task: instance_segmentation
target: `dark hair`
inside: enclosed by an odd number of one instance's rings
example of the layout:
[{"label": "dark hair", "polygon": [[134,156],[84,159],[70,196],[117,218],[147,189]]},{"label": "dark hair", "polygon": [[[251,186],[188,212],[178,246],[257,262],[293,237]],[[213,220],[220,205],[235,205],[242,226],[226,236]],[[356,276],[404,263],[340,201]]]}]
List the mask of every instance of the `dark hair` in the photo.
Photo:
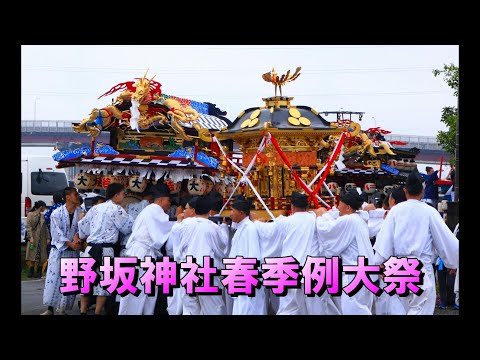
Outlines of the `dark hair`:
[{"label": "dark hair", "polygon": [[175,196],[173,195],[171,195],[170,198],[171,207],[176,206],[178,206],[178,202]]},{"label": "dark hair", "polygon": [[308,196],[295,191],[292,192],[291,200],[291,204],[300,210],[304,211],[309,207]]},{"label": "dark hair", "polygon": [[152,194],[152,193],[154,186],[153,184],[149,183],[148,183],[143,193],[142,194],[143,197],[150,195],[154,196]]},{"label": "dark hair", "polygon": [[82,205],[84,202],[84,200],[82,196],[80,196],[79,199],[79,205]]},{"label": "dark hair", "polygon": [[117,194],[123,191],[124,190],[124,186],[122,184],[118,183],[112,183],[107,187],[106,192],[106,200],[110,200],[111,199]]},{"label": "dark hair", "polygon": [[356,189],[351,189],[343,195],[339,200],[349,206],[356,211],[359,210],[362,205],[364,201],[364,198],[360,195],[358,193]]},{"label": "dark hair", "polygon": [[94,206],[98,204],[101,200],[105,201],[105,198],[102,196],[97,196],[93,198],[92,202],[92,206]]},{"label": "dark hair", "polygon": [[426,169],[427,174],[430,170],[433,170],[433,167],[427,166]]},{"label": "dark hair", "polygon": [[40,200],[35,202],[33,207],[29,210],[32,211],[36,210],[42,207],[46,207],[46,203],[44,201]]},{"label": "dark hair", "polygon": [[378,194],[374,199],[374,204],[375,208],[382,208],[382,206],[385,196],[384,194],[379,194],[380,197],[378,197]]},{"label": "dark hair", "polygon": [[412,184],[414,185],[408,185],[408,183],[405,187],[410,195],[412,196],[416,196],[420,195],[423,189],[423,187],[422,185],[418,185]]},{"label": "dark hair", "polygon": [[211,210],[218,212],[222,209],[223,205],[223,198],[221,194],[217,192],[213,191],[211,191],[208,196],[209,196],[211,203]]},{"label": "dark hair", "polygon": [[244,215],[249,216],[251,211],[251,209],[247,209],[249,210],[241,210],[246,214]]},{"label": "dark hair", "polygon": [[407,200],[403,185],[400,187],[394,188],[390,195],[395,202],[395,204],[398,204]]},{"label": "dark hair", "polygon": [[63,194],[60,192],[58,192],[53,194],[53,201],[55,204],[58,203],[62,203],[64,202],[63,198]]},{"label": "dark hair", "polygon": [[391,191],[389,192],[388,192],[383,201],[383,202],[382,206],[386,208],[387,208],[387,210],[390,208],[389,203],[389,199],[391,195]]},{"label": "dark hair", "polygon": [[360,196],[362,199],[363,200],[362,205],[363,203],[364,202],[368,202],[368,195],[365,191],[361,191],[363,192],[360,195]]},{"label": "dark hair", "polygon": [[185,206],[187,203],[190,207],[191,208],[196,209],[196,207],[197,201],[199,197],[197,196],[193,196],[195,197],[192,197],[187,200]]},{"label": "dark hair", "polygon": [[[198,215],[204,215],[208,213],[211,209],[210,203],[210,199],[208,197],[204,196],[199,196],[197,199],[195,206],[195,213]],[[191,206],[190,202],[189,205]]]},{"label": "dark hair", "polygon": [[180,199],[180,207],[181,205],[184,209],[185,208],[187,203],[188,203],[191,198],[192,200],[192,196],[189,195]]},{"label": "dark hair", "polygon": [[67,196],[73,193],[73,192],[77,192],[77,189],[74,187],[66,187],[63,191],[63,200],[65,200]]},{"label": "dark hair", "polygon": [[245,215],[249,216],[252,204],[251,200],[246,199],[244,195],[236,195],[234,201],[232,205],[232,208],[245,213]]},{"label": "dark hair", "polygon": [[152,188],[151,193],[152,195],[154,200],[155,200],[162,197],[170,197],[170,190],[166,184],[162,183],[158,183]]},{"label": "dark hair", "polygon": [[420,175],[417,169],[415,169],[408,175],[405,187],[408,192],[410,196],[417,196],[421,194],[423,190],[423,179]]}]

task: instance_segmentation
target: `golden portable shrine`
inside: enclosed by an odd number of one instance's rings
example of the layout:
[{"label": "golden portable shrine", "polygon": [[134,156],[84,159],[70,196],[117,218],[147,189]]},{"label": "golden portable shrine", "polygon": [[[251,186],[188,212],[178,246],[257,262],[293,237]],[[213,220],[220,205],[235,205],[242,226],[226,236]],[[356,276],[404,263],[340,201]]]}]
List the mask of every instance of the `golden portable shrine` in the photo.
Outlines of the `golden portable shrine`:
[{"label": "golden portable shrine", "polygon": [[[91,139],[90,146],[59,152],[53,158],[59,162],[59,167],[75,166],[78,171],[74,180],[75,186],[82,191],[105,188],[112,182],[123,183],[128,191],[126,202],[140,201],[140,195],[146,188],[148,183],[164,182],[170,187],[172,194],[178,194],[182,190],[193,195],[205,195],[215,187],[221,191],[226,191],[228,186],[236,180],[222,170],[219,160],[217,144],[212,142],[211,132],[227,127],[230,121],[225,117],[226,113],[217,108],[215,104],[194,101],[162,93],[160,84],[145,74],[142,78],[118,84],[113,87],[99,98],[122,91],[111,104],[102,108],[94,108],[84,120],[73,126],[74,131],[88,134]],[[102,131],[110,131],[110,145],[95,142],[95,140]]]},{"label": "golden portable shrine", "polygon": [[[362,132],[360,122],[364,114],[360,112],[338,111],[328,111],[337,115],[337,121],[328,123],[314,107],[294,105],[292,97],[282,96],[281,87],[287,82],[295,80],[300,74],[300,66],[291,77],[288,72],[280,77],[274,70],[262,75],[263,79],[275,85],[275,96],[263,98],[264,105],[247,109],[241,112],[228,128],[220,130],[215,136],[220,140],[232,140],[239,145],[242,154],[243,166],[249,171],[248,182],[240,171],[236,178],[251,186],[242,186],[246,196],[254,199],[254,208],[259,210],[268,207],[273,215],[286,214],[290,206],[290,199],[292,191],[304,192],[309,195],[311,206],[317,207],[321,205],[329,207],[337,204],[341,189],[347,190],[353,187],[362,187],[367,194],[375,194],[377,188],[387,190],[389,186],[403,182],[416,165],[414,159],[419,149],[396,149],[394,145],[406,145],[399,142],[386,142],[383,135],[390,132],[379,128],[371,128]],[[358,116],[358,121],[353,120],[351,116]],[[280,90],[280,96],[276,95],[278,86]]]},{"label": "golden portable shrine", "polygon": [[[341,191],[353,187],[362,187],[367,194],[403,182],[408,174],[415,166],[414,158],[418,150],[394,148],[400,143],[386,142],[383,135],[389,132],[379,128],[372,128],[362,131],[360,124],[363,112],[328,111],[337,115],[337,121],[329,122],[313,107],[293,104],[293,97],[282,96],[282,86],[298,78],[301,70],[299,66],[291,76],[289,72],[280,76],[273,69],[261,77],[275,85],[275,96],[263,98],[264,105],[246,109],[232,122],[225,117],[225,113],[214,104],[185,99],[162,93],[161,84],[144,76],[136,80],[117,84],[98,98],[121,92],[114,101],[103,108],[94,108],[86,118],[73,127],[74,131],[89,134],[91,141],[90,146],[57,153],[54,157],[61,167],[76,166],[75,186],[82,190],[105,188],[112,182],[122,182],[129,191],[129,201],[137,201],[149,182],[164,181],[177,195],[181,190],[192,195],[203,195],[214,189],[222,194],[226,202],[225,209],[229,209],[234,193],[243,193],[252,200],[255,207],[264,218],[288,213],[292,191],[301,191],[309,195],[312,207],[336,205]],[[103,131],[110,131],[110,145],[96,143],[95,139]],[[234,142],[240,146],[241,162],[235,161]],[[278,87],[280,96],[276,94]]]}]

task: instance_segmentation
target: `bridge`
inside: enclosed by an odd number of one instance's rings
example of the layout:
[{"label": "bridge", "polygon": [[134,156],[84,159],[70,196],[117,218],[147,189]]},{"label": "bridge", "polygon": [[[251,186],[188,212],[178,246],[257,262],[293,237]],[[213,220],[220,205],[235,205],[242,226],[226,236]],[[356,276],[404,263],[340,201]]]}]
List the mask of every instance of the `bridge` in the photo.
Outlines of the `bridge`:
[{"label": "bridge", "polygon": [[400,148],[410,148],[415,147],[421,150],[417,156],[416,155],[415,161],[421,163],[440,164],[440,158],[443,156],[444,163],[449,163],[451,155],[442,148],[437,141],[436,136],[429,136],[407,135],[398,135],[386,134],[384,136],[386,141],[399,141],[406,142],[406,145],[395,145],[395,147]]},{"label": "bridge", "polygon": [[[77,133],[72,130],[72,124],[79,122],[77,121],[25,120],[21,122],[21,140],[22,146],[57,146],[58,150],[63,150],[69,147],[79,147],[81,143],[89,146],[91,139],[87,134],[83,134]],[[416,162],[438,164],[442,155],[445,163],[450,160],[450,154],[443,150],[437,141],[435,136],[397,135],[387,134],[385,137],[386,141],[399,141],[406,142],[406,145],[395,145],[395,147],[404,148],[410,148],[415,147],[421,150],[416,158]],[[109,132],[102,132],[96,139],[97,142],[109,143]]]}]

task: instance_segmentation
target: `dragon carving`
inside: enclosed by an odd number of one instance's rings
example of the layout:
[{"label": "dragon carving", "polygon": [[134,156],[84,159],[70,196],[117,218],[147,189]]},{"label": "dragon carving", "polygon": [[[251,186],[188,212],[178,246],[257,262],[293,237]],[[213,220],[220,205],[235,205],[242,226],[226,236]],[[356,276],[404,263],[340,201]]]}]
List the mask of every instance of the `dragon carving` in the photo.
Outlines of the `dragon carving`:
[{"label": "dragon carving", "polygon": [[[349,136],[345,142],[344,147],[344,153],[356,153],[361,156],[368,152],[371,156],[375,158],[379,155],[384,154],[394,155],[396,154],[392,151],[388,142],[377,140],[376,135],[381,134],[390,133],[390,131],[383,130],[379,128],[371,128],[366,131],[361,131],[361,127],[359,123],[348,120],[341,120],[337,122],[337,127],[342,128],[347,128],[349,132]],[[376,153],[374,145],[380,148]],[[366,134],[371,134],[371,137],[370,137]]]},{"label": "dragon carving", "polygon": [[[131,129],[142,130],[148,129],[152,124],[158,121],[161,124],[167,122],[167,116],[171,121],[171,125],[181,138],[190,141],[194,139],[186,134],[180,123],[191,123],[198,133],[201,139],[208,142],[212,141],[209,131],[198,124],[197,120],[199,115],[194,108],[181,106],[179,102],[171,98],[164,101],[163,107],[156,107],[152,102],[161,100],[161,84],[153,80],[146,77],[148,69],[144,76],[136,81],[130,81],[118,84],[102,95],[98,99],[112,94],[120,90],[124,90],[117,97],[113,104],[100,109],[94,108],[87,118],[83,119],[78,125],[72,127],[75,132],[84,132],[88,131],[92,137],[96,137],[104,130],[116,126],[130,126]],[[131,106],[129,110],[120,110],[119,107],[126,101],[131,101]]]},{"label": "dragon carving", "polygon": [[86,118],[79,124],[75,126],[73,126],[73,130],[77,132],[83,132],[88,131],[92,137],[96,137],[100,134],[102,130],[110,128],[115,122],[115,119],[119,120],[119,123],[124,121],[123,114],[119,109],[112,105],[101,109],[96,108],[92,109],[90,115]]},{"label": "dragon carving", "polygon": [[163,104],[165,106],[170,110],[167,113],[171,120],[171,124],[172,128],[176,131],[181,138],[187,141],[192,141],[194,138],[186,134],[184,129],[180,123],[190,123],[194,129],[196,129],[201,140],[208,142],[212,142],[212,138],[208,129],[201,127],[197,120],[199,116],[198,112],[190,106],[184,107],[175,99],[170,98],[165,100]]}]

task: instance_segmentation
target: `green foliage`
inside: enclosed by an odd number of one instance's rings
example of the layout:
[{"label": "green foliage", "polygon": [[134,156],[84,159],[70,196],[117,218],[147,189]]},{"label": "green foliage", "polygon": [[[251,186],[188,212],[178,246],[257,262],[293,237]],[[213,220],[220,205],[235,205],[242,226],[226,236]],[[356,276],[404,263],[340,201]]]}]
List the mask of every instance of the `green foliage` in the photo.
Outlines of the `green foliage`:
[{"label": "green foliage", "polygon": [[454,94],[457,98],[458,96],[459,82],[459,68],[453,64],[448,64],[450,65],[444,65],[444,66],[443,70],[436,69],[432,71],[435,77],[436,77],[443,73],[444,75],[444,79],[448,85],[450,87],[454,90]]},{"label": "green foliage", "polygon": [[[448,152],[453,155],[455,154],[456,139],[457,111],[457,107],[444,107],[442,111],[441,121],[447,126],[448,130],[446,131],[438,131],[437,140],[442,147]],[[443,70],[436,69],[432,71],[435,77],[436,77],[442,74],[444,79],[450,88],[451,87],[454,91],[454,95],[458,98],[459,80],[459,68],[453,64],[444,65]]]}]

